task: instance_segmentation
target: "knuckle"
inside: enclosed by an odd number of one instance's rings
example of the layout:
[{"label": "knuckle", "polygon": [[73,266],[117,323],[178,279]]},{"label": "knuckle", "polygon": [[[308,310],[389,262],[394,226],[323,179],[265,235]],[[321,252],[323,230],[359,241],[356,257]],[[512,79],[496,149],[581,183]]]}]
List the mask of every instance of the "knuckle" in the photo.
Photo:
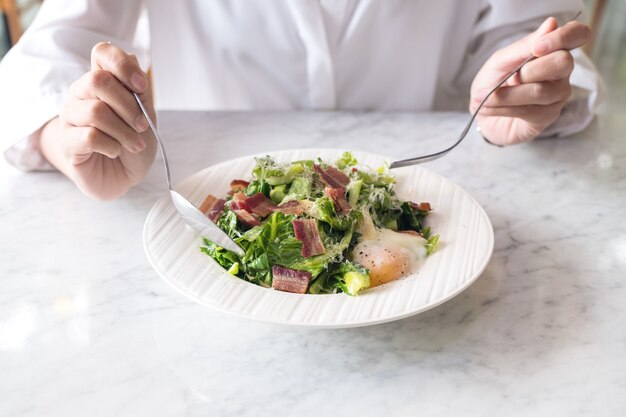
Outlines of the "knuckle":
[{"label": "knuckle", "polygon": [[91,148],[92,148],[97,144],[99,136],[99,132],[96,128],[92,127],[88,127],[84,129],[83,137],[83,141]]},{"label": "knuckle", "polygon": [[115,143],[110,146],[112,147],[110,155],[111,157],[116,158],[121,155],[122,149],[122,148],[120,144],[119,143]]},{"label": "knuckle", "polygon": [[77,81],[72,82],[69,87],[69,92],[71,96],[76,96],[78,92],[80,86],[79,81],[81,80],[77,80]]},{"label": "knuckle", "polygon": [[110,45],[109,43],[105,42],[98,42],[98,43],[94,45],[91,52],[92,56],[96,55],[102,55]]},{"label": "knuckle", "polygon": [[555,59],[557,68],[561,69],[565,72],[571,72],[574,66],[574,59],[572,55],[569,51],[560,50],[555,53]]},{"label": "knuckle", "polygon": [[130,74],[133,68],[133,64],[134,64],[132,60],[126,56],[118,56],[112,59],[111,64],[116,73],[123,74]]},{"label": "knuckle", "polygon": [[110,84],[112,80],[112,76],[108,71],[102,70],[96,70],[90,72],[89,84],[95,88],[107,88]]},{"label": "knuckle", "polygon": [[93,121],[95,120],[102,119],[105,115],[108,109],[107,108],[108,106],[103,102],[99,100],[90,101],[87,105],[86,111],[88,116],[89,120]]},{"label": "knuckle", "polygon": [[118,70],[123,68],[125,59],[121,57],[117,56],[115,56],[111,61],[111,65],[113,69]]}]

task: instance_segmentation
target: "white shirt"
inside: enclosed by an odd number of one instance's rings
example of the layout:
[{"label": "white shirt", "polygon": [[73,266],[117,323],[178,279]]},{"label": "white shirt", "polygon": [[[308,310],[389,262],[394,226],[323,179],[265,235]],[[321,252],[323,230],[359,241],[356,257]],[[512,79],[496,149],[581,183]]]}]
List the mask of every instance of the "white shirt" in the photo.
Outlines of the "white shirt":
[{"label": "white shirt", "polygon": [[[38,132],[45,123],[58,114],[67,98],[69,85],[89,70],[91,48],[99,41],[108,41],[137,54],[144,69],[152,67],[156,109],[233,110],[339,109],[393,111],[467,110],[470,83],[481,66],[493,52],[535,30],[546,16],[553,15],[567,21],[583,8],[579,0],[544,0],[538,3],[519,0],[309,0],[260,1],[240,0],[46,0],[33,24],[0,64],[0,143],[9,162],[25,170],[46,168],[47,164],[38,151]],[[545,134],[569,134],[582,130],[591,120],[601,83],[590,61],[581,51],[575,51],[575,68],[570,80],[577,90],[559,119]]]}]

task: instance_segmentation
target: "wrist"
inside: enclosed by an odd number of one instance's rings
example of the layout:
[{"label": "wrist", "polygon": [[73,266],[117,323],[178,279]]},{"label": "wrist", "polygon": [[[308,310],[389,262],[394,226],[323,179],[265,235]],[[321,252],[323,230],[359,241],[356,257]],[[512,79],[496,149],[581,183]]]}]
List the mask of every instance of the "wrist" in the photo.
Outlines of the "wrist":
[{"label": "wrist", "polygon": [[38,141],[39,150],[46,161],[60,171],[65,172],[63,168],[63,159],[65,159],[59,143],[60,134],[59,117],[57,116],[46,123],[40,130]]}]

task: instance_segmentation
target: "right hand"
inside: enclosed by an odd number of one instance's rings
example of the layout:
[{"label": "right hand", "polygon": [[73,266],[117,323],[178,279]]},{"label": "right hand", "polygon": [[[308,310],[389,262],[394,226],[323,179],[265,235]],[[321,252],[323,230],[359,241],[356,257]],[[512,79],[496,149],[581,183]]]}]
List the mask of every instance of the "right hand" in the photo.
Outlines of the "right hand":
[{"label": "right hand", "polygon": [[98,43],[91,51],[91,70],[71,85],[69,99],[52,128],[56,128],[56,145],[61,148],[57,156],[65,161],[50,161],[74,181],[85,194],[98,199],[107,200],[119,197],[142,180],[153,162],[156,152],[156,144],[145,119],[131,91],[138,93],[151,117],[155,120],[152,99],[152,94],[147,75],[142,71],[135,56],[107,43]]},{"label": "right hand", "polygon": [[534,139],[559,118],[572,92],[570,76],[574,68],[574,59],[570,51],[584,45],[591,36],[590,28],[585,24],[574,21],[559,27],[556,19],[552,17],[547,19],[536,31],[517,41],[495,52],[486,62],[476,75],[471,88],[470,112],[474,112],[486,95],[499,80],[503,78],[532,54],[536,59],[526,64],[487,100],[475,119],[482,133],[490,142],[500,145],[508,145],[525,142]]}]

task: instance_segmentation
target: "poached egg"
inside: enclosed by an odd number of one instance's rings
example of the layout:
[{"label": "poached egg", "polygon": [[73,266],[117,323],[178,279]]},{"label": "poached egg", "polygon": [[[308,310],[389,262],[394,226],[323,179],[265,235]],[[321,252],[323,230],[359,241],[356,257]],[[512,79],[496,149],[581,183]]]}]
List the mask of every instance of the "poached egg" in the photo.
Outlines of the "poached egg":
[{"label": "poached egg", "polygon": [[381,285],[396,279],[416,270],[419,264],[427,255],[427,240],[416,234],[398,232],[388,229],[377,229],[369,217],[362,222],[360,242],[353,249],[353,260],[370,270],[371,287]]}]

